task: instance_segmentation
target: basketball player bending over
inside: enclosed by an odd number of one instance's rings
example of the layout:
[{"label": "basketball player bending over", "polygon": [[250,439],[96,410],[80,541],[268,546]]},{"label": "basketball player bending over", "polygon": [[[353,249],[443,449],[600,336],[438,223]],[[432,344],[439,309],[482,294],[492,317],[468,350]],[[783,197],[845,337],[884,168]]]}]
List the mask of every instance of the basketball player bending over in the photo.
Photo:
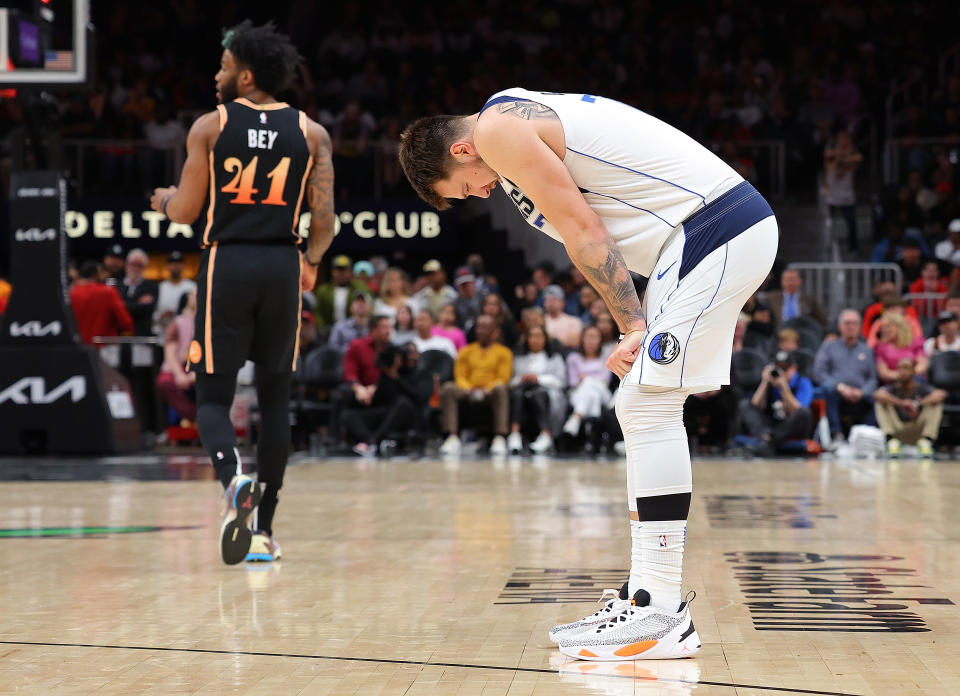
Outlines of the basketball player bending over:
[{"label": "basketball player bending over", "polygon": [[[399,156],[406,176],[422,198],[439,209],[449,208],[448,198],[487,197],[499,183],[531,225],[563,243],[572,260],[603,298],[625,335],[606,363],[622,380],[616,406],[627,449],[627,492],[632,544],[630,580],[602,610],[582,620],[554,627],[549,634],[566,655],[593,660],[686,657],[701,647],[681,591],[684,542],[692,488],[691,465],[682,415],[686,396],[728,384],[734,329],[739,310],[769,272],[776,254],[779,232],[771,208],[756,190],[725,163],[683,133],[632,107],[594,95],[535,92],[516,88],[493,95],[476,115],[427,117],[414,122],[402,135]],[[650,278],[642,304],[631,280],[630,270]]]},{"label": "basketball player bending over", "polygon": [[[279,560],[281,551],[273,537],[272,524],[288,456],[290,433],[288,410],[293,370],[296,364],[301,312],[301,291],[313,288],[318,263],[334,237],[333,178],[330,139],[324,128],[273,96],[289,84],[301,59],[291,42],[270,23],[257,27],[246,21],[224,33],[220,71],[216,74],[218,109],[199,117],[188,134],[186,159],[178,187],[157,188],[150,205],[175,222],[192,223],[208,203],[198,284],[195,335],[189,349],[189,369],[197,373],[198,430],[226,493],[226,509],[221,531],[221,555],[225,563]],[[243,474],[229,413],[236,387],[237,372],[248,358],[254,361],[261,424],[257,448],[257,482]],[[298,252],[298,213],[305,193],[312,216],[304,254]]]}]

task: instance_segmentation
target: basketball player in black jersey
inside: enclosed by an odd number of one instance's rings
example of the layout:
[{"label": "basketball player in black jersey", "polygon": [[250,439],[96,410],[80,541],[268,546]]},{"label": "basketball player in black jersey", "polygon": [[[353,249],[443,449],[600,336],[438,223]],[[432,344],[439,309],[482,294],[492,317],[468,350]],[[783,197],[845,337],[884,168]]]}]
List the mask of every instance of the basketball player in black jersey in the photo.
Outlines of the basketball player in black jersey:
[{"label": "basketball player in black jersey", "polygon": [[[195,335],[188,352],[189,369],[197,374],[198,430],[226,493],[226,510],[221,531],[221,555],[225,563],[279,560],[281,551],[273,536],[272,523],[287,460],[290,438],[288,408],[293,370],[296,363],[301,311],[301,292],[313,289],[318,264],[334,236],[333,173],[330,138],[325,129],[301,112],[273,98],[290,83],[302,58],[287,37],[277,32],[273,23],[255,27],[248,20],[225,32],[220,69],[216,76],[218,108],[198,118],[188,133],[186,159],[178,187],[157,188],[150,206],[177,223],[194,223],[207,203],[198,286]],[[249,357],[256,365],[256,383],[261,421],[257,450],[257,481],[242,474],[234,429],[229,418],[238,370]],[[298,217],[303,198],[312,216],[305,248],[299,252]]]}]

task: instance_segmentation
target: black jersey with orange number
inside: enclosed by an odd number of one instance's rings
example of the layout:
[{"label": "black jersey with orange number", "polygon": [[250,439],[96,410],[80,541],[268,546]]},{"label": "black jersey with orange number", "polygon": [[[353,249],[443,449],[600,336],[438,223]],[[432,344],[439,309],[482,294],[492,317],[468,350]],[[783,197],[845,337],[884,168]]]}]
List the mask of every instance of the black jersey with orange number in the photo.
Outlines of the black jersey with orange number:
[{"label": "black jersey with orange number", "polygon": [[209,157],[210,175],[209,203],[203,241],[204,248],[215,242],[272,243],[286,241],[299,242],[296,226],[306,180],[312,161],[306,138],[306,115],[282,102],[259,105],[241,97],[227,104],[218,105],[221,132]]}]

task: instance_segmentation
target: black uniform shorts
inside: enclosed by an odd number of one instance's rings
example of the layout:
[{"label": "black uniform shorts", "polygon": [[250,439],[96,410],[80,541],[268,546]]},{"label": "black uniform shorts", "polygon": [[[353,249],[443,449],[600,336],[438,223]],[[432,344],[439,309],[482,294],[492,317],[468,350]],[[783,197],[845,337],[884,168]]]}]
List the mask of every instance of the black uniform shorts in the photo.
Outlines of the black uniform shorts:
[{"label": "black uniform shorts", "polygon": [[213,374],[235,374],[248,358],[268,372],[292,371],[296,364],[300,327],[301,309],[299,252],[293,244],[215,243],[204,251],[197,279],[197,307],[194,338],[188,350],[188,369]]}]

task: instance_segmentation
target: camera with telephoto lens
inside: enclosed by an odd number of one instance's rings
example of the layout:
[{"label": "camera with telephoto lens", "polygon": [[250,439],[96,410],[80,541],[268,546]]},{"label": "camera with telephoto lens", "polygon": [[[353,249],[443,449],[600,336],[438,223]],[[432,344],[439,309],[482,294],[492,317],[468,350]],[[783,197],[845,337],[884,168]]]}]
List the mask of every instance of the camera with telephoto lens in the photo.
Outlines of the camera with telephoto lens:
[{"label": "camera with telephoto lens", "polygon": [[781,370],[776,367],[774,367],[770,372],[770,376],[775,379],[779,378],[781,375]]}]

